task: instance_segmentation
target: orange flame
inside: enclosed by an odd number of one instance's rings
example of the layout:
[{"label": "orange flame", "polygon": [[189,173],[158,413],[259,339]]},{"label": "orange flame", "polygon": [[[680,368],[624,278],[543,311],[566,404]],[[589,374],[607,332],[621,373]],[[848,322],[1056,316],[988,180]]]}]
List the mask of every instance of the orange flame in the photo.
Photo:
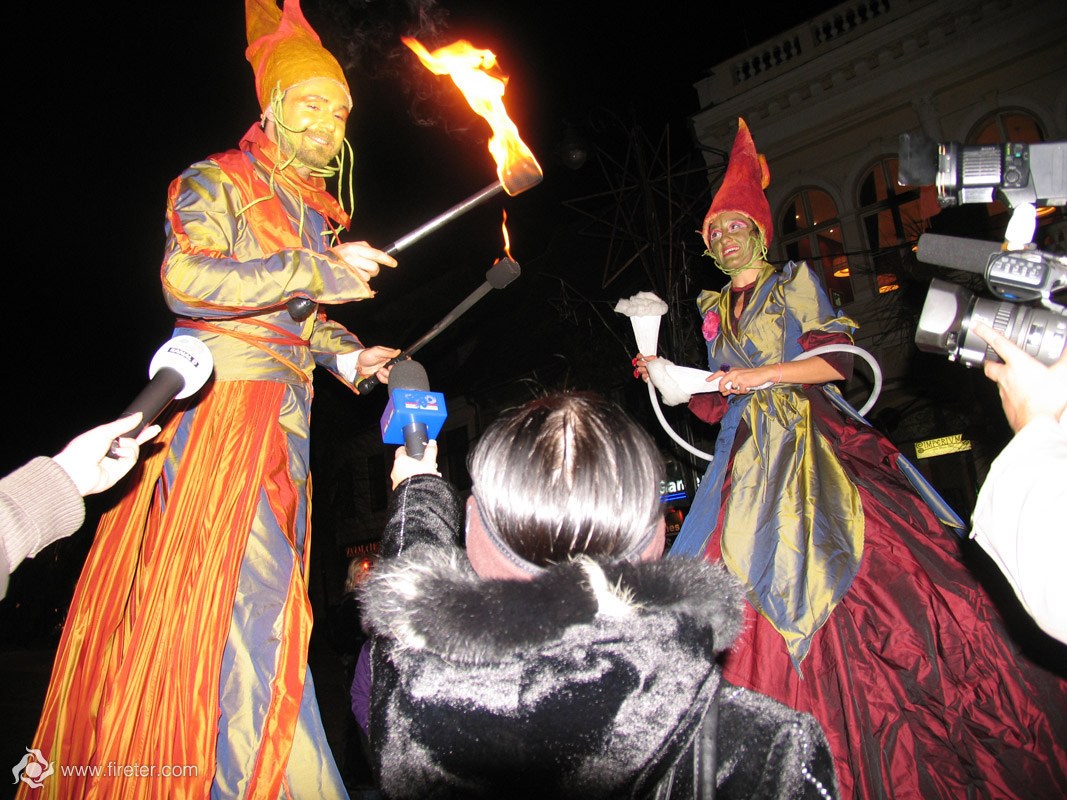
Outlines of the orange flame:
[{"label": "orange flame", "polygon": [[488,122],[493,132],[488,143],[489,151],[496,163],[498,177],[508,195],[514,196],[540,182],[544,176],[540,165],[520,136],[518,130],[505,109],[503,99],[507,78],[500,75],[495,55],[491,50],[476,49],[468,41],[460,40],[431,52],[413,37],[402,37],[402,41],[418,56],[423,65],[436,75],[449,75],[462,93],[473,110]]},{"label": "orange flame", "polygon": [[505,257],[511,259],[510,248],[510,239],[508,230],[506,225],[507,215],[506,210],[503,210],[502,230],[504,243],[504,249]]}]

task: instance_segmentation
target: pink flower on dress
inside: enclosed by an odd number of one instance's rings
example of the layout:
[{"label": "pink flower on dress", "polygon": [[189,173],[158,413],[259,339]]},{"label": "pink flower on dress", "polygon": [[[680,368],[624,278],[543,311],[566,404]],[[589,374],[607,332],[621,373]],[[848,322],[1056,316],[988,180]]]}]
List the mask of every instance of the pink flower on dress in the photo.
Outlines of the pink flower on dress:
[{"label": "pink flower on dress", "polygon": [[705,315],[702,326],[702,332],[705,340],[710,341],[716,337],[719,331],[720,325],[720,316],[716,311],[712,310]]}]

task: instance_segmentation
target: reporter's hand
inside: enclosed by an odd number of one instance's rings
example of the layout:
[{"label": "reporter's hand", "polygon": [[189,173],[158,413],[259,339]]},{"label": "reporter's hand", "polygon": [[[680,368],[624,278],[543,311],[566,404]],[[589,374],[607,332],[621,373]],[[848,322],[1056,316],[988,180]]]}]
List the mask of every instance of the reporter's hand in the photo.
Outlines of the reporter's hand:
[{"label": "reporter's hand", "polygon": [[329,251],[342,260],[355,273],[366,282],[379,274],[381,265],[394,268],[398,265],[396,259],[386,253],[371,246],[366,241],[341,243]]},{"label": "reporter's hand", "polygon": [[427,444],[421,459],[415,459],[408,455],[404,446],[398,447],[394,456],[394,463],[391,473],[392,485],[394,489],[404,480],[417,474],[431,474],[441,477],[437,465],[437,455],[438,449],[436,440],[430,439]]},{"label": "reporter's hand", "polygon": [[[121,436],[138,425],[142,417],[141,411],[89,430],[70,441],[53,459],[69,476],[82,496],[101,492],[111,487],[130,471],[139,458],[139,446],[159,433],[159,425],[148,425],[135,439]],[[114,457],[108,456],[112,442],[117,439],[118,443]]]},{"label": "reporter's hand", "polygon": [[984,373],[997,384],[1004,412],[1010,426],[1016,433],[1036,417],[1049,416],[1058,420],[1067,408],[1067,347],[1055,364],[1049,367],[1029,355],[1010,340],[983,323],[977,321],[971,330],[996,351],[1004,363],[988,360],[984,363]]}]

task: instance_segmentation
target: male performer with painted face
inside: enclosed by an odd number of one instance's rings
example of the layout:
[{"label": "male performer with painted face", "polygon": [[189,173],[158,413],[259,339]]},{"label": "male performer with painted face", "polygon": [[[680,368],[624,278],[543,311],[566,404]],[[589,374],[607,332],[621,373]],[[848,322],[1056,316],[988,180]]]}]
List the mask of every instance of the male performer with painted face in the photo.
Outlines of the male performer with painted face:
[{"label": "male performer with painted face", "polygon": [[200,337],[211,349],[216,370],[212,382],[169,417],[135,487],[103,517],[74,597],[33,747],[57,764],[97,767],[97,774],[65,775],[57,768],[42,790],[51,797],[345,797],[345,791],[325,738],[306,658],[312,622],[305,577],[310,543],[309,415],[314,365],[322,365],[351,387],[361,375],[389,379],[385,365],[399,350],[367,346],[320,311],[300,320],[286,306],[295,297],[329,305],[371,298],[368,280],[395,260],[364,243],[336,242],[349,217],[325,188],[324,178],[335,172],[352,101],[343,71],[304,18],[297,0],[246,0],[248,50],[263,116],[243,137],[239,147],[190,166],[169,188],[166,217],[166,248],[161,275],[165,299],[177,317],[176,332]]}]

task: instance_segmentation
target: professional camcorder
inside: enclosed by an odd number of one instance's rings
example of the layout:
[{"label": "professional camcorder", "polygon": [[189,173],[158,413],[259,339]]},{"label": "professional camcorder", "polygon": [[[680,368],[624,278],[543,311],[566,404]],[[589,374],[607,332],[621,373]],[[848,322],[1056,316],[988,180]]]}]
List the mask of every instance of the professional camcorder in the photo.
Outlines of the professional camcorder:
[{"label": "professional camcorder", "polygon": [[900,137],[898,182],[902,185],[936,185],[939,205],[947,208],[962,203],[985,203],[1000,200],[1013,210],[1004,244],[928,233],[919,237],[918,256],[919,261],[983,275],[996,300],[979,298],[963,287],[933,278],[920,316],[915,339],[920,350],[943,354],[968,366],[977,366],[999,357],[971,329],[974,322],[984,322],[1041,362],[1050,365],[1062,354],[1067,338],[1067,308],[1053,300],[1053,295],[1067,287],[1067,257],[1038,250],[1032,243],[1036,225],[1035,206],[1067,206],[1067,143],[1029,144],[1011,143],[999,145],[963,147],[955,143],[934,143],[922,136],[905,134]]},{"label": "professional camcorder", "polygon": [[898,183],[907,186],[935,185],[937,189],[939,205],[944,208],[971,203],[989,203],[999,198],[1012,209],[1026,203],[1036,206],[1067,206],[1067,175],[1064,168],[1064,160],[1067,156],[1067,142],[1029,144],[1023,143],[965,146],[953,142],[937,144],[922,134],[902,134],[899,139]]}]

